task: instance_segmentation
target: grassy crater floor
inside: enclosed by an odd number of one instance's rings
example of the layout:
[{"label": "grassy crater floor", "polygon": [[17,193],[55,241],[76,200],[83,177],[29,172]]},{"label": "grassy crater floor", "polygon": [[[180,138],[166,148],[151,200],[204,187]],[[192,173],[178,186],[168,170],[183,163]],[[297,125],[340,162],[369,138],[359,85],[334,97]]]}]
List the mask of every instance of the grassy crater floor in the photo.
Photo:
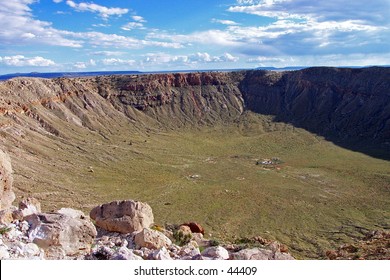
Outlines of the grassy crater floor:
[{"label": "grassy crater floor", "polygon": [[[245,237],[261,236],[278,240],[287,245],[296,258],[325,258],[325,251],[352,240],[371,230],[390,228],[390,162],[342,148],[302,129],[298,129],[286,124],[270,123],[260,129],[235,125],[176,130],[130,130],[124,126],[114,126],[110,135],[104,138],[96,132],[73,131],[71,137],[60,140],[46,136],[28,135],[11,149],[15,173],[15,188],[19,196],[30,193],[42,201],[44,210],[53,210],[62,207],[72,207],[81,209],[87,213],[96,205],[114,200],[133,199],[149,203],[152,207],[157,224],[197,221],[205,227],[207,235],[214,239],[225,241],[233,241]],[[283,162],[275,166],[255,163],[277,157]]]}]

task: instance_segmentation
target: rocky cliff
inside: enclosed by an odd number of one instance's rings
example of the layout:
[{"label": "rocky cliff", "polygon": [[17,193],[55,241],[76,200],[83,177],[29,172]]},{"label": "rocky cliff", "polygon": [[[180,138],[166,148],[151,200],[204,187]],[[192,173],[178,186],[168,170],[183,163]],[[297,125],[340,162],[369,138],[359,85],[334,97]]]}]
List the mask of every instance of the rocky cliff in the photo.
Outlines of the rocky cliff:
[{"label": "rocky cliff", "polygon": [[250,71],[223,73],[218,72],[206,73],[166,74],[94,77],[90,78],[62,78],[49,80],[28,78],[19,78],[0,83],[0,113],[3,117],[2,127],[10,123],[4,119],[17,121],[19,114],[25,114],[51,133],[59,135],[61,128],[54,125],[49,115],[92,129],[106,128],[105,118],[123,120],[162,127],[176,127],[233,122],[246,110],[273,116],[275,121],[288,123],[304,128],[321,135],[343,139],[365,140],[383,143],[390,139],[390,69],[375,67],[362,69],[314,68],[297,71],[282,72],[260,71]]},{"label": "rocky cliff", "polygon": [[245,100],[246,108],[261,114],[275,115],[275,121],[287,122],[325,136],[334,137],[342,139],[369,140],[387,141],[390,137],[390,69],[376,67],[363,69],[311,68],[303,70],[280,73],[255,71],[247,72],[239,87]]}]

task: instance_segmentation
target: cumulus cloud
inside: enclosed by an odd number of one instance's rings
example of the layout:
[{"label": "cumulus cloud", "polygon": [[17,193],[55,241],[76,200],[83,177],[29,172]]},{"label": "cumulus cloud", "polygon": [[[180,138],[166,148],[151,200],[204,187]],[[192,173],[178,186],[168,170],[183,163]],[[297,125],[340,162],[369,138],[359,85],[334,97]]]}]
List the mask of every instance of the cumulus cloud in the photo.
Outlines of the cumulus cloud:
[{"label": "cumulus cloud", "polygon": [[[379,0],[374,4],[359,0],[346,4],[341,1],[331,0],[319,0],[314,5],[312,0],[237,0],[237,4],[228,8],[228,11],[252,14],[272,18],[271,21],[261,21],[257,24],[243,25],[226,24],[225,28],[214,29],[186,34],[174,34],[165,32],[149,32],[149,38],[174,42],[187,46],[202,44],[206,47],[211,46],[223,48],[228,52],[254,56],[306,55],[307,54],[318,55],[379,52],[386,53],[390,48],[390,22],[386,12],[390,10],[390,2],[386,0]],[[214,19],[214,22],[222,23],[222,20]]]},{"label": "cumulus cloud", "polygon": [[93,3],[88,3],[84,2],[78,3],[73,2],[75,1],[67,0],[66,3],[68,6],[74,9],[79,12],[87,12],[98,13],[100,17],[104,18],[102,19],[107,19],[111,16],[120,16],[129,12],[129,10],[125,8],[109,7],[103,6]]},{"label": "cumulus cloud", "polygon": [[[5,1],[0,6],[0,26],[2,27],[0,33],[0,41],[2,45],[34,45],[32,44],[59,46],[78,48],[88,45],[111,48],[116,48],[137,49],[152,46],[167,48],[179,48],[183,47],[180,43],[168,41],[144,40],[131,37],[114,34],[107,34],[99,32],[77,32],[55,29],[50,22],[36,20],[29,6],[38,0],[15,0],[13,1]],[[143,21],[139,16],[136,20]]]},{"label": "cumulus cloud", "polygon": [[0,24],[1,28],[0,35],[0,41],[2,45],[12,45],[35,44],[41,44],[71,47],[81,47],[81,42],[79,41],[68,38],[58,30],[52,27],[51,23],[34,19],[32,12],[29,6],[35,2],[35,0],[16,0],[12,1],[3,1],[0,6]]},{"label": "cumulus cloud", "polygon": [[21,67],[29,66],[36,67],[43,67],[54,66],[55,62],[49,59],[46,59],[42,57],[37,56],[35,57],[26,57],[22,55],[16,55],[14,56],[8,56],[0,57],[0,64],[4,64],[8,66]]}]

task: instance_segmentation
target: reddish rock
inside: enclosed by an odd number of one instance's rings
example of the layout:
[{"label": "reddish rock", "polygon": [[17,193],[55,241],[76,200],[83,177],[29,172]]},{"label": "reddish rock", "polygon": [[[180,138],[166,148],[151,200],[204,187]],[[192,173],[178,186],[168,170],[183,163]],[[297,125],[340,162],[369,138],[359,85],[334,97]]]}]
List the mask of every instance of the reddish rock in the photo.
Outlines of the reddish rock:
[{"label": "reddish rock", "polygon": [[204,235],[204,231],[205,232],[203,227],[199,224],[195,222],[191,222],[183,224],[180,226],[188,226],[190,228],[192,233],[202,233],[200,234]]}]

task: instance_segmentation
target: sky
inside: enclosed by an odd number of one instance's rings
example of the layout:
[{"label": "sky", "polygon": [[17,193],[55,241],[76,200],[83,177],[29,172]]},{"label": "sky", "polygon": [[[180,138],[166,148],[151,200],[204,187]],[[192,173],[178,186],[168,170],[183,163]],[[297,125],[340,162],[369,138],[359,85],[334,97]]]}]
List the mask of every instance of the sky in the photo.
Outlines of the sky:
[{"label": "sky", "polygon": [[11,0],[0,0],[0,74],[23,72],[109,71],[133,70],[144,71],[227,69],[266,67],[311,66],[351,66],[390,65],[390,0],[182,0]]}]

